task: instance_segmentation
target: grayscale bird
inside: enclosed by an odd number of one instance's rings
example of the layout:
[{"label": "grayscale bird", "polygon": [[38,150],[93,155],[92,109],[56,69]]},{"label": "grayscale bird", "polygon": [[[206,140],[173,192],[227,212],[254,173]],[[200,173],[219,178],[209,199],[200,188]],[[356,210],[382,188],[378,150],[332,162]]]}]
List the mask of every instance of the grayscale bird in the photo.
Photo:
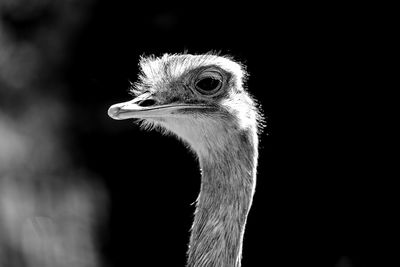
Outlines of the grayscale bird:
[{"label": "grayscale bird", "polygon": [[179,54],[170,55],[166,54],[158,58],[152,56],[140,59],[140,73],[138,81],[132,85],[131,91],[136,97],[130,101],[113,105],[108,110],[109,117],[117,120],[136,119],[145,129],[157,129],[164,133],[172,133],[189,146],[197,154],[201,169],[201,189],[197,202],[194,221],[192,226],[188,252],[187,267],[241,267],[243,237],[247,218],[255,190],[258,153],[258,132],[262,120],[255,101],[244,89],[244,83],[247,75],[244,66],[227,57],[211,54],[201,55]]}]

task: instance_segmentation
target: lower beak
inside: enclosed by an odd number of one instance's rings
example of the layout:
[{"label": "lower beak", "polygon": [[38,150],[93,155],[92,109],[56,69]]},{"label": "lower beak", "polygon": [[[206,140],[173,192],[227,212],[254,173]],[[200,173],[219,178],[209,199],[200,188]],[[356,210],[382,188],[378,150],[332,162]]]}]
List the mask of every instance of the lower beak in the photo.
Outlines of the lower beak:
[{"label": "lower beak", "polygon": [[118,120],[130,119],[137,118],[151,118],[170,117],[174,116],[183,110],[205,108],[209,107],[205,105],[181,104],[174,104],[158,105],[148,106],[144,107],[139,105],[141,99],[134,99],[131,101],[125,102],[112,105],[108,110],[108,115],[112,118]]}]

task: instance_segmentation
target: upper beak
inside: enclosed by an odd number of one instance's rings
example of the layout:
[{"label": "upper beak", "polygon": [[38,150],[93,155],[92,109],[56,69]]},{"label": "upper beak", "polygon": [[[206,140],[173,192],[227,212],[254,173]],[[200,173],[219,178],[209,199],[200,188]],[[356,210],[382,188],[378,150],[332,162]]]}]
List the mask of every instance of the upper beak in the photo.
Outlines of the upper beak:
[{"label": "upper beak", "polygon": [[108,115],[112,118],[118,120],[128,119],[135,118],[150,118],[169,117],[173,116],[179,112],[177,111],[184,109],[202,108],[206,108],[209,106],[196,104],[197,105],[189,104],[165,104],[161,105],[155,104],[151,106],[141,106],[140,104],[145,100],[153,100],[152,95],[145,93],[130,101],[116,104],[112,105],[108,110]]}]

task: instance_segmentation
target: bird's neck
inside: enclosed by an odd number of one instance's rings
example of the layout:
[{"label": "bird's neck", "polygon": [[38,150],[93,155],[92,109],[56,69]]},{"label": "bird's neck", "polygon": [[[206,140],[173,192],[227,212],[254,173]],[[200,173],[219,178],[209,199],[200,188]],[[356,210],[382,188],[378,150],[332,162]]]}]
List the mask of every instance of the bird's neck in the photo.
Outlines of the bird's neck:
[{"label": "bird's neck", "polygon": [[188,256],[188,266],[193,267],[218,266],[225,267],[240,267],[243,235],[247,217],[252,201],[255,185],[257,158],[257,136],[242,133],[232,136],[225,146],[216,149],[212,147],[207,155],[199,153],[199,159],[202,170],[202,176],[201,191],[197,200],[197,207],[191,235]]}]

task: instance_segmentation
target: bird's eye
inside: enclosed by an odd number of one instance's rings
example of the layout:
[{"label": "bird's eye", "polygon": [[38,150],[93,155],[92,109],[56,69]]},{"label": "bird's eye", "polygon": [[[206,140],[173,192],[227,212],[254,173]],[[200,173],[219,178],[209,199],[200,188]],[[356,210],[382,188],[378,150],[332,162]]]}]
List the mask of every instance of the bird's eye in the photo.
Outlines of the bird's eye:
[{"label": "bird's eye", "polygon": [[208,73],[199,77],[195,84],[196,89],[202,93],[207,94],[212,94],[218,91],[222,86],[222,78],[219,74],[215,73]]}]

